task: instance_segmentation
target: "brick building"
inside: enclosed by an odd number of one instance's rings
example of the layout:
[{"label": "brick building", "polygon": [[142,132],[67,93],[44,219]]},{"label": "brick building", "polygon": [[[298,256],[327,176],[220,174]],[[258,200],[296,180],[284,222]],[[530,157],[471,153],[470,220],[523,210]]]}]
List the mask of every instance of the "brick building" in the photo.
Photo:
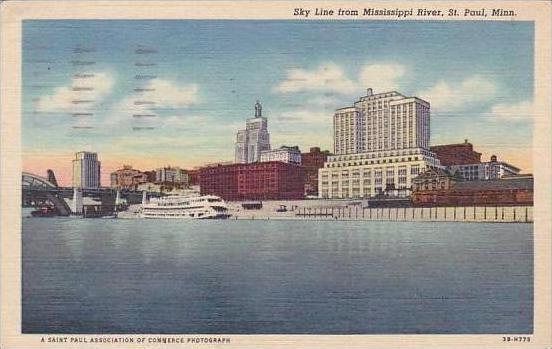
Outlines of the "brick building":
[{"label": "brick building", "polygon": [[152,171],[145,171],[144,173],[146,174],[147,178],[147,182],[152,183],[154,183],[156,179],[156,171],[154,170],[150,170]]},{"label": "brick building", "polygon": [[300,166],[282,162],[273,161],[259,163],[223,165],[201,168],[199,176],[200,188],[201,195],[216,195],[228,201],[259,200],[273,200],[300,199],[304,198],[304,169]]},{"label": "brick building", "polygon": [[440,164],[444,166],[458,165],[471,164],[476,164],[481,162],[481,153],[477,152],[473,150],[473,145],[466,139],[463,143],[431,146],[429,150],[436,154],[436,157],[440,160]]},{"label": "brick building", "polygon": [[432,169],[417,177],[414,181],[411,199],[414,206],[466,206],[529,205],[533,205],[533,175],[506,176],[500,179],[489,180],[467,181],[458,176],[451,175],[446,171],[438,169]]},{"label": "brick building", "polygon": [[321,151],[319,147],[311,147],[309,153],[302,153],[301,156],[302,165],[305,171],[305,195],[310,196],[318,196],[318,170],[324,167],[324,164],[327,160],[328,156],[333,155],[327,150]]},{"label": "brick building", "polygon": [[129,165],[124,165],[122,169],[118,169],[110,174],[111,186],[112,188],[123,189],[136,189],[138,185],[148,182],[148,175],[145,173],[133,168]]},{"label": "brick building", "polygon": [[188,178],[189,184],[190,186],[194,186],[199,185],[199,176],[200,170],[199,168],[195,168],[191,170],[187,170],[188,174]]},{"label": "brick building", "polygon": [[439,168],[431,168],[416,177],[412,181],[412,191],[415,192],[433,191],[440,190],[448,190],[452,188],[455,184],[463,180],[460,176],[451,174],[449,171]]}]

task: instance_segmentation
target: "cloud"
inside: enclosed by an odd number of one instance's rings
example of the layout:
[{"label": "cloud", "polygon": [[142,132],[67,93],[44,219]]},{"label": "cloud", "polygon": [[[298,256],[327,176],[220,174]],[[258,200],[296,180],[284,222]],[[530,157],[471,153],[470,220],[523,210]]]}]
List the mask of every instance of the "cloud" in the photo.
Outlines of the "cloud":
[{"label": "cloud", "polygon": [[375,63],[362,66],[356,78],[351,79],[347,77],[343,69],[338,65],[332,62],[321,64],[315,70],[295,69],[288,70],[285,79],[273,88],[273,92],[285,94],[289,93],[309,91],[314,92],[330,92],[349,95],[355,93],[361,93],[367,88],[373,88],[376,92],[385,92],[398,89],[400,84],[400,80],[406,73],[406,68],[400,64],[382,63]]},{"label": "cloud", "polygon": [[311,92],[310,96],[297,104],[297,108],[284,111],[277,116],[276,120],[283,122],[309,123],[319,125],[331,124],[336,107],[350,104],[355,94],[362,94],[366,88],[373,88],[375,93],[398,89],[401,78],[405,75],[407,70],[404,66],[397,64],[378,63],[366,64],[361,67],[356,79],[348,79],[341,67],[333,63],[324,63],[314,70],[294,69],[288,71],[285,81],[274,87],[273,91],[277,93],[306,92]]},{"label": "cloud", "polygon": [[69,86],[62,86],[55,89],[53,94],[40,97],[36,104],[36,110],[39,112],[71,112],[88,110],[102,101],[111,91],[114,84],[114,80],[111,75],[105,72],[90,73],[91,77],[85,79],[81,78],[73,78]]},{"label": "cloud", "polygon": [[397,90],[400,84],[399,79],[405,75],[406,69],[404,66],[396,64],[370,64],[365,66],[360,70],[359,82],[360,88],[373,88],[375,92],[386,92],[388,91]]},{"label": "cloud", "polygon": [[198,103],[198,92],[199,88],[196,84],[178,85],[170,81],[161,79],[152,79],[133,95],[125,98],[118,104],[117,109],[133,113],[134,112],[153,111],[157,109],[178,109],[187,108]]},{"label": "cloud", "polygon": [[340,93],[351,93],[355,90],[355,86],[354,82],[346,78],[343,69],[333,62],[322,63],[318,68],[310,71],[303,69],[291,69],[287,71],[286,77],[283,81],[273,88],[273,91],[277,93],[289,93],[307,91],[317,91],[322,92],[326,91]]},{"label": "cloud", "polygon": [[532,101],[524,101],[514,104],[498,104],[493,106],[490,111],[489,115],[493,120],[498,121],[527,121],[531,122],[534,117],[534,106]]},{"label": "cloud", "polygon": [[453,84],[443,81],[438,82],[435,86],[427,90],[418,92],[416,95],[430,103],[433,110],[442,111],[455,111],[483,102],[487,101],[496,96],[497,89],[494,83],[480,76],[472,76],[457,84]]},{"label": "cloud", "polygon": [[[180,111],[199,103],[199,88],[197,84],[190,84],[178,85],[173,82],[162,79],[152,79],[133,95],[127,97],[116,103],[111,112],[110,118],[106,121],[107,125],[120,124],[126,124],[136,127],[150,127],[155,124],[162,125],[166,120],[168,124],[182,126],[190,121],[186,120],[191,117]],[[171,111],[170,115],[167,115],[167,110]]]},{"label": "cloud", "polygon": [[143,98],[157,102],[156,103],[155,107],[178,108],[186,108],[197,103],[198,103],[198,86],[195,84],[191,84],[179,86],[169,81],[161,79],[152,79],[146,87],[149,91],[143,92]]}]

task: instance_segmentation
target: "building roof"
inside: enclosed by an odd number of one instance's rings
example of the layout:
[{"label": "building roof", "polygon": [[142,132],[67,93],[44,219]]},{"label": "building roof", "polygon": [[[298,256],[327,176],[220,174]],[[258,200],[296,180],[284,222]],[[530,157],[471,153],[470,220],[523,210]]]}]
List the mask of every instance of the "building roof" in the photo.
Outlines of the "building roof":
[{"label": "building roof", "polygon": [[469,143],[457,143],[453,144],[445,144],[433,145],[428,148],[433,152],[441,152],[449,150],[454,150],[460,148],[468,148],[472,153],[476,154],[481,155],[481,153],[474,150],[473,149],[473,144]]},{"label": "building roof", "polygon": [[499,190],[533,190],[533,178],[526,176],[520,176],[520,178],[511,177],[507,179],[488,180],[478,181],[465,181],[456,183],[451,190],[470,191]]},{"label": "building roof", "polygon": [[350,111],[353,111],[358,112],[358,109],[354,106],[348,106],[346,107],[338,108],[337,107],[336,112],[344,111],[348,109],[350,109]]},{"label": "building roof", "polygon": [[500,164],[506,167],[510,168],[515,171],[521,171],[521,169],[506,162],[502,161],[488,161],[486,162],[473,163],[455,164],[449,165],[451,168],[456,167],[473,166],[477,166],[493,164]]},{"label": "building roof", "polygon": [[283,145],[279,147],[278,150],[295,150],[299,151],[299,146],[295,145],[297,146],[289,146]]},{"label": "building roof", "polygon": [[430,146],[431,149],[436,148],[440,148],[459,147],[469,147],[473,148],[473,144],[466,140],[462,143],[443,144],[438,145],[434,145]]},{"label": "building roof", "polygon": [[456,176],[452,174],[448,171],[444,169],[433,167],[435,168],[430,168],[417,176],[416,179],[432,178],[436,176],[441,176],[454,177]]}]

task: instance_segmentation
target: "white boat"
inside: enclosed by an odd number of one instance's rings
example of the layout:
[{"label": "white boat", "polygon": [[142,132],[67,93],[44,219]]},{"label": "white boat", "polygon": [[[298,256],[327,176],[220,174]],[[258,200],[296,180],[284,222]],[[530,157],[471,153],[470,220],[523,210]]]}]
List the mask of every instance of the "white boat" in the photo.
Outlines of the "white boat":
[{"label": "white boat", "polygon": [[220,197],[212,195],[206,195],[202,196],[169,196],[149,199],[149,202],[142,204],[140,215],[143,218],[157,218],[180,219],[226,219],[230,217],[226,203]]}]

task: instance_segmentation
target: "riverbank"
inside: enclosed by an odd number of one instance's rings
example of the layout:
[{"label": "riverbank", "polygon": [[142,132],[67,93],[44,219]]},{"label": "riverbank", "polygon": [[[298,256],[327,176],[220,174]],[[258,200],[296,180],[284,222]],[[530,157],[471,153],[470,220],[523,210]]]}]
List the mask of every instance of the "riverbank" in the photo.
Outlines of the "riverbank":
[{"label": "riverbank", "polygon": [[[263,202],[263,208],[256,210],[244,210],[239,203],[229,203],[232,219],[295,219],[318,220],[355,220],[378,221],[431,221],[486,222],[519,223],[533,223],[533,206],[470,206],[448,207],[401,207],[379,208],[368,208],[358,204],[350,204],[346,202],[319,205],[321,202],[290,201],[286,202],[278,201]],[[286,206],[286,211],[282,212],[282,206]]]},{"label": "riverbank", "polygon": [[[371,208],[363,207],[361,202],[338,200],[294,200],[290,201],[262,201],[262,207],[255,209],[246,209],[242,206],[242,202],[227,202],[231,219],[250,220],[347,220],[370,221],[401,221],[424,222],[486,222],[509,223],[532,223],[534,219],[534,207],[530,206],[469,206],[447,207],[399,207]],[[127,211],[119,212],[118,217],[123,219],[138,218],[140,205],[131,205]]]}]

